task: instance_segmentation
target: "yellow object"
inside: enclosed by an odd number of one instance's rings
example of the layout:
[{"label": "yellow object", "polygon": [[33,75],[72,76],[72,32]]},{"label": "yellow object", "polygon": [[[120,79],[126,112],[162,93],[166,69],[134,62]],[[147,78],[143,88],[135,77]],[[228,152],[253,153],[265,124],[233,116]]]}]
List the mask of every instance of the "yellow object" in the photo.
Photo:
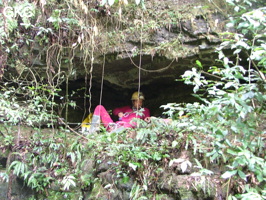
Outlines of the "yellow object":
[{"label": "yellow object", "polygon": [[81,125],[82,129],[82,132],[86,131],[90,128],[90,124],[92,119],[93,113],[90,113],[83,121]]},{"label": "yellow object", "polygon": [[145,100],[145,98],[142,92],[134,92],[132,95],[131,101],[132,100],[136,100],[140,99],[141,100]]}]

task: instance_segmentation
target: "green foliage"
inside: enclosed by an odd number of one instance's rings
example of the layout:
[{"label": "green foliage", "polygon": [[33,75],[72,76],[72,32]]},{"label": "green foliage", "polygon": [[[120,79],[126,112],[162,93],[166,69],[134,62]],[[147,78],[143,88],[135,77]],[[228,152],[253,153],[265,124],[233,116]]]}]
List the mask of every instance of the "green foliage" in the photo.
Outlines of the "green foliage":
[{"label": "green foliage", "polygon": [[67,175],[69,176],[65,176],[62,181],[63,189],[64,190],[69,190],[71,186],[76,187],[75,177],[72,175]]},{"label": "green foliage", "polygon": [[[2,87],[2,91],[0,94],[1,99],[0,102],[1,111],[0,109],[0,121],[6,123],[15,125],[16,124],[25,124],[31,126],[36,126],[41,125],[45,123],[49,126],[56,121],[56,115],[50,110],[57,105],[56,103],[49,100],[55,95],[56,95],[55,91],[47,90],[46,86],[41,86],[37,87],[31,86],[33,87],[20,87],[16,89],[15,87]],[[23,95],[26,99],[22,99]],[[49,96],[50,93],[52,96]],[[8,86],[8,84],[5,85]]]},{"label": "green foliage", "polygon": [[0,181],[3,182],[8,182],[9,178],[7,173],[5,173],[1,172],[0,175]]},{"label": "green foliage", "polygon": [[[11,33],[19,26],[23,26],[26,28],[28,28],[32,26],[31,22],[31,19],[35,18],[35,13],[36,9],[34,4],[26,2],[22,1],[24,2],[11,2],[10,6],[4,7],[3,10],[2,14],[0,17],[0,22],[1,26],[0,31],[0,43],[2,44],[6,44],[9,39]],[[19,25],[17,19],[19,16],[22,20],[22,21]],[[11,50],[7,47],[5,51],[9,52]]]},{"label": "green foliage", "polygon": [[62,22],[61,15],[60,17],[61,11],[57,9],[55,9],[52,14],[51,17],[50,16],[47,20],[52,23],[55,29],[58,30],[59,30],[61,22]]},{"label": "green foliage", "polygon": [[22,162],[18,161],[14,161],[9,167],[9,170],[13,169],[13,173],[17,175],[18,176],[24,174],[27,170],[28,172],[28,168],[26,164]]},{"label": "green foliage", "polygon": [[[264,59],[266,53],[264,44],[266,12],[265,8],[249,11],[245,8],[239,18],[232,18],[228,26],[236,28],[237,33],[228,33],[228,37],[217,50],[219,59],[223,65],[222,67],[213,66],[209,68],[208,72],[205,72],[200,61],[197,61],[198,68],[194,68],[190,71],[186,71],[182,77],[185,83],[194,85],[194,91],[199,99],[200,103],[187,104],[183,105],[179,104],[169,104],[162,107],[169,110],[165,112],[172,117],[176,118],[186,114],[190,118],[183,118],[180,125],[184,126],[187,131],[199,136],[201,143],[200,145],[194,145],[194,149],[204,153],[210,162],[214,162],[222,164],[226,163],[227,168],[223,173],[221,177],[236,182],[241,183],[245,189],[241,191],[237,194],[231,193],[228,199],[263,199],[265,196],[265,183],[266,178],[265,169],[265,130],[264,126],[266,118],[265,107],[265,103],[266,97],[265,93],[266,85],[265,73],[266,67]],[[232,50],[235,56],[235,60],[230,60],[223,52],[229,49]],[[212,76],[212,79],[206,79],[205,74]],[[197,162],[200,169],[204,169],[201,164]],[[239,10],[242,6],[237,6],[235,9]],[[244,1],[250,4],[250,1]]]},{"label": "green foliage", "polygon": [[[26,156],[25,153],[15,153],[15,155],[19,156],[19,160],[16,160],[11,163],[8,169],[8,172],[22,178],[25,182],[27,186],[41,193],[49,188],[52,184],[60,186],[62,191],[69,191],[77,186],[76,177],[79,177],[79,170],[80,165],[75,164],[77,163],[81,163],[81,157],[75,157],[73,160],[73,155],[80,155],[81,151],[80,147],[77,143],[73,143],[73,145],[67,147],[62,143],[62,139],[59,137],[52,139],[47,139],[46,137],[38,135],[41,133],[36,133],[30,142],[32,144],[28,147],[24,146],[22,150],[24,152],[30,151]],[[68,147],[72,154],[70,155],[71,159],[69,160],[69,155],[63,156],[64,152]],[[64,193],[61,193],[61,197],[65,195]],[[4,173],[1,178],[4,179]],[[72,170],[73,174],[69,174]],[[78,185],[81,187],[83,185]]]}]

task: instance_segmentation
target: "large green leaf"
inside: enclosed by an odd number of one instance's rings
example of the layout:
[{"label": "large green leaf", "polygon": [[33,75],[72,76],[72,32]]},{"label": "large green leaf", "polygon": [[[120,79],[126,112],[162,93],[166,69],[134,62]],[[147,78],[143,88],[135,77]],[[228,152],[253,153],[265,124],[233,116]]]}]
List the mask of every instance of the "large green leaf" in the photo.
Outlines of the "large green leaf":
[{"label": "large green leaf", "polygon": [[237,172],[237,170],[232,170],[234,171],[227,171],[223,174],[222,175],[221,177],[225,179],[229,178],[236,174]]}]

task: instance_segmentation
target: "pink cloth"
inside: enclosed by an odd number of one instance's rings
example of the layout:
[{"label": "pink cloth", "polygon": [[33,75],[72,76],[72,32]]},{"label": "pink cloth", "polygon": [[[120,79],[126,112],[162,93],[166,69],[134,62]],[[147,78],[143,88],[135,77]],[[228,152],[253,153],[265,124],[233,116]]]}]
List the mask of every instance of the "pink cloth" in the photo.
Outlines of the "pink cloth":
[{"label": "pink cloth", "polygon": [[[124,115],[120,120],[120,121],[114,122],[119,125],[120,126],[129,127],[133,127],[135,126],[131,123],[130,123],[132,119],[136,118],[145,119],[146,117],[150,117],[150,112],[148,108],[143,108],[143,110],[141,114],[138,114],[136,110],[136,112],[133,111],[132,107],[128,106],[124,106],[126,107],[117,108],[113,110],[113,114],[117,116],[118,116],[118,113],[123,112],[124,114]],[[108,112],[106,110],[102,105],[98,105],[95,109],[94,114],[100,116],[101,121],[105,127],[108,127],[109,122],[110,123],[114,123]]]}]

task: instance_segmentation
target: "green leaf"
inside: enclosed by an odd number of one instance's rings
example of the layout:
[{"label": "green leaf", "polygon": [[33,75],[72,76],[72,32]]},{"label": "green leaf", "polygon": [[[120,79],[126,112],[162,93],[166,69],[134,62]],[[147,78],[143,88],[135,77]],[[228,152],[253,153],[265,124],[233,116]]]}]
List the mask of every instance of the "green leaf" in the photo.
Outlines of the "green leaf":
[{"label": "green leaf", "polygon": [[129,163],[129,167],[131,167],[135,172],[136,170],[138,166],[138,165],[131,163]]},{"label": "green leaf", "polygon": [[175,148],[178,144],[178,143],[175,139],[172,143],[172,147]]},{"label": "green leaf", "polygon": [[236,200],[238,199],[230,194],[228,197],[228,200]]},{"label": "green leaf", "polygon": [[141,0],[135,0],[135,1],[138,6]]},{"label": "green leaf", "polygon": [[199,161],[195,158],[194,159],[196,163],[198,168],[202,169],[203,167]]},{"label": "green leaf", "polygon": [[203,69],[203,67],[200,61],[198,60],[196,60],[196,63],[200,69]]},{"label": "green leaf", "polygon": [[245,173],[244,173],[240,170],[238,170],[238,174],[240,177],[241,178],[246,181],[246,177]]},{"label": "green leaf", "polygon": [[227,171],[223,174],[222,175],[221,177],[225,179],[229,178],[237,173],[237,170],[232,170],[234,171]]},{"label": "green leaf", "polygon": [[181,163],[181,166],[180,166],[183,173],[187,170],[187,168],[192,166],[191,162],[189,160],[185,160],[187,161]]},{"label": "green leaf", "polygon": [[227,149],[227,153],[231,154],[232,155],[238,155],[238,152],[235,151],[231,149]]},{"label": "green leaf", "polygon": [[152,155],[152,157],[153,159],[159,161],[160,161],[162,157],[160,153],[156,152]]}]

